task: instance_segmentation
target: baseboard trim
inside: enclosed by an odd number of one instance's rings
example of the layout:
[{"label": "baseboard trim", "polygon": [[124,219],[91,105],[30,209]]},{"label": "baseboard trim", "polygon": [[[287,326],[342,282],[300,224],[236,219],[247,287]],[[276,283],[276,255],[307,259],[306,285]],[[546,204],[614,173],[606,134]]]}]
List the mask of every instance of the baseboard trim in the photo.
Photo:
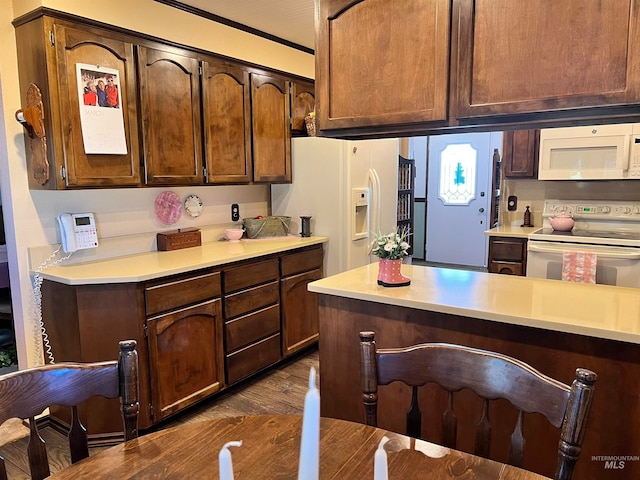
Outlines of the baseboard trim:
[{"label": "baseboard trim", "polygon": [[[88,434],[88,443],[89,447],[106,446],[112,446],[124,442],[124,432],[115,432],[111,433]],[[47,426],[58,432],[67,436],[70,430],[70,425],[55,417],[47,417]],[[39,420],[37,424],[40,429]]]}]

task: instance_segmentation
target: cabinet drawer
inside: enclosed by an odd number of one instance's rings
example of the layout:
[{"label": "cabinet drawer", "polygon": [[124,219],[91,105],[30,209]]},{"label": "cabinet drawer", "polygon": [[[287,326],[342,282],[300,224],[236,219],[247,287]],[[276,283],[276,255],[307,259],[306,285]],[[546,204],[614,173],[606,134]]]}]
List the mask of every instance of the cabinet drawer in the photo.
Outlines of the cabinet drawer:
[{"label": "cabinet drawer", "polygon": [[250,264],[235,268],[228,269],[223,271],[224,279],[224,291],[227,293],[250,287],[278,279],[279,275],[278,268],[278,262],[276,258],[269,260]]},{"label": "cabinet drawer", "polygon": [[271,305],[279,303],[279,286],[277,280],[268,284],[248,289],[229,295],[225,296],[224,303],[224,317],[228,320],[240,315]]},{"label": "cabinet drawer", "polygon": [[279,305],[274,305],[266,308],[230,321],[225,324],[225,337],[226,351],[230,352],[270,335],[280,331],[280,309]]},{"label": "cabinet drawer", "polygon": [[323,267],[322,266],[323,260],[323,250],[322,246],[320,246],[311,250],[284,256],[281,259],[281,273],[283,277]]},{"label": "cabinet drawer", "polygon": [[512,275],[524,276],[524,264],[516,262],[511,262],[491,261],[489,267],[489,272],[494,273]]},{"label": "cabinet drawer", "polygon": [[231,354],[227,355],[226,369],[227,377],[227,383],[232,384],[260,370],[277,362],[281,359],[280,344],[280,334],[276,334]]},{"label": "cabinet drawer", "polygon": [[524,260],[526,253],[526,240],[518,239],[511,240],[494,240],[492,243],[492,254],[491,256],[492,260],[503,260],[520,262]]},{"label": "cabinet drawer", "polygon": [[220,277],[219,271],[202,275],[179,278],[167,282],[154,285],[145,286],[146,314],[151,315],[170,310],[202,301],[220,296],[221,292]]}]

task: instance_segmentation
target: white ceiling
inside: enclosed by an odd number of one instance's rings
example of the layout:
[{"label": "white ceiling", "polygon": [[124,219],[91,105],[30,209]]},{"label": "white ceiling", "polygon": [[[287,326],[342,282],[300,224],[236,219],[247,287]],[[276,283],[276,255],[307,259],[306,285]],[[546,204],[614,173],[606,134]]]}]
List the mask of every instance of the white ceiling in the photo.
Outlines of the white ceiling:
[{"label": "white ceiling", "polygon": [[314,0],[181,0],[180,3],[199,9],[270,34],[311,49],[315,49],[314,40]]}]

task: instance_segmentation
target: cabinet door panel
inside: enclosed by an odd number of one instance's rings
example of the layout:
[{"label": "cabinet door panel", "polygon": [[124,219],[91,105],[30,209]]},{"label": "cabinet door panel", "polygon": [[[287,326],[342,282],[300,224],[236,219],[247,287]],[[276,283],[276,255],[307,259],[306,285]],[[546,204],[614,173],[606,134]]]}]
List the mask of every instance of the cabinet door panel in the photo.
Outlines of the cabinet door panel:
[{"label": "cabinet door panel", "polygon": [[[60,95],[60,110],[62,126],[62,136],[65,147],[64,156],[66,171],[66,185],[70,187],[95,186],[117,186],[136,185],[140,183],[140,170],[138,144],[135,69],[132,44],[68,27],[55,25],[56,51],[58,64]],[[96,66],[96,72],[102,67],[117,70],[119,105],[123,118],[127,154],[86,154],[84,145],[80,112],[81,105],[76,68],[77,63]],[[81,81],[95,80],[97,84],[98,77],[90,77]]]},{"label": "cabinet door panel", "polygon": [[538,172],[538,164],[539,142],[540,130],[518,130],[516,131],[508,131],[503,133],[503,156],[502,163],[504,167],[504,173],[505,177],[537,178]]},{"label": "cabinet door panel", "polygon": [[151,387],[154,410],[153,419],[157,421],[220,390],[224,384],[222,332],[222,317],[220,311],[220,300],[218,299],[156,317],[147,320],[149,349],[149,364],[151,371]]},{"label": "cabinet door panel", "polygon": [[322,272],[319,268],[305,273],[281,279],[282,338],[283,348],[283,355],[287,356],[317,341],[318,337],[318,303],[317,294],[308,291],[307,286],[311,282],[322,278]]},{"label": "cabinet door panel", "polygon": [[296,81],[292,83],[291,104],[292,102],[291,113],[292,118],[291,125],[292,131],[301,134],[306,134],[305,117],[311,112],[315,110],[315,88],[313,82],[308,82]]},{"label": "cabinet door panel", "polygon": [[593,0],[578,2],[550,2],[546,0],[533,0],[525,2],[509,0],[455,0],[453,24],[461,28],[453,33],[464,47],[459,49],[458,61],[458,117],[498,114],[516,114],[568,108],[640,102],[640,3],[636,0]]},{"label": "cabinet door panel", "polygon": [[255,182],[291,182],[290,131],[289,82],[284,80],[264,75],[251,74],[252,98],[253,159],[253,178]]},{"label": "cabinet door panel", "polygon": [[205,155],[207,167],[207,182],[212,183],[249,183],[252,179],[250,87],[249,72],[239,67],[223,62],[203,61],[203,105],[205,133]]},{"label": "cabinet door panel", "polygon": [[327,0],[320,2],[319,20],[317,24],[316,81],[318,126],[322,130],[404,124],[429,121],[444,121],[447,117],[447,104],[450,16],[450,2],[446,0],[367,0]]},{"label": "cabinet door panel", "polygon": [[171,184],[194,184],[203,183],[199,73],[199,63],[197,59],[149,48],[138,47],[138,56],[145,164],[146,183],[154,185]]}]

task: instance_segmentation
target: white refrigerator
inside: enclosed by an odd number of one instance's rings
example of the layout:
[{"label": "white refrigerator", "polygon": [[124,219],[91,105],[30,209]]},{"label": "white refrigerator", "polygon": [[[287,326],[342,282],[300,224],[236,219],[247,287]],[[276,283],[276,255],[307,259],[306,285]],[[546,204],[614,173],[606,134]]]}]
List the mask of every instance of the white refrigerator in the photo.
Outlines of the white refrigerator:
[{"label": "white refrigerator", "polygon": [[273,215],[291,216],[291,234],[302,233],[301,216],[311,216],[310,229],[312,236],[324,236],[329,238],[325,248],[324,275],[329,276],[378,260],[369,252],[376,233],[387,233],[396,228],[399,139],[385,139],[352,141],[313,137],[292,138],[292,184],[271,185],[271,206]]}]

